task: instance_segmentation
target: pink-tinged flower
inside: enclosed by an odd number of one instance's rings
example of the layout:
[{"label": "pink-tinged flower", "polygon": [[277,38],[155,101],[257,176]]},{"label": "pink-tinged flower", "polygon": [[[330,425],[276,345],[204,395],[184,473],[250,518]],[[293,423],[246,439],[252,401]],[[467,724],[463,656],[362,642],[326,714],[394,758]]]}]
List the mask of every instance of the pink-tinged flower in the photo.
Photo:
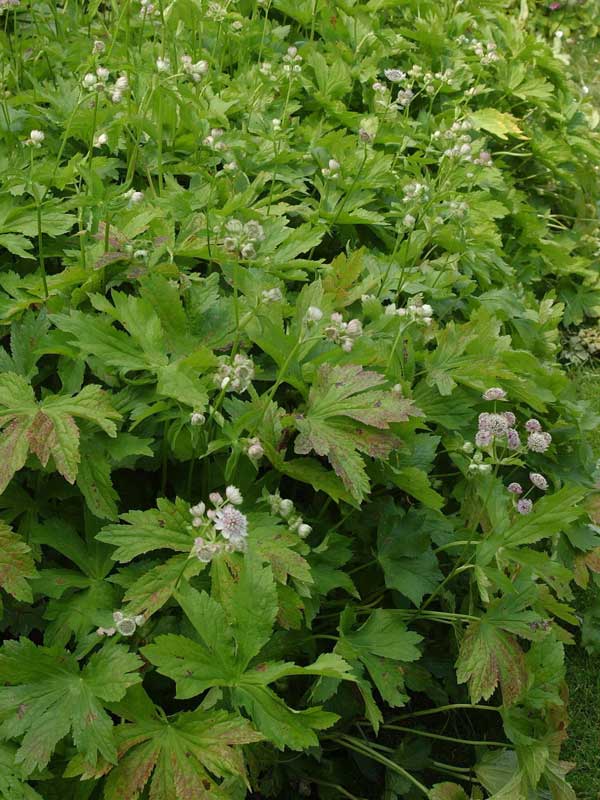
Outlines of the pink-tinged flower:
[{"label": "pink-tinged flower", "polygon": [[499,387],[491,387],[485,391],[482,395],[483,399],[490,401],[497,400],[504,400],[508,394],[504,390]]},{"label": "pink-tinged flower", "polygon": [[556,1],[550,3],[548,7],[550,11],[555,11],[560,9],[561,7],[561,3]]},{"label": "pink-tinged flower", "polygon": [[478,447],[483,448],[488,446],[492,443],[493,439],[493,434],[489,431],[485,430],[481,430],[477,432],[475,438],[475,442]]},{"label": "pink-tinged flower", "polygon": [[531,483],[538,488],[543,491],[547,490],[549,485],[547,480],[542,474],[538,473],[530,473],[529,476]]},{"label": "pink-tinged flower", "polygon": [[519,433],[514,429],[512,428],[507,431],[507,445],[509,449],[514,450],[518,449],[521,444]]},{"label": "pink-tinged flower", "polygon": [[494,413],[481,413],[478,419],[480,431],[488,431],[495,436],[504,436],[508,431],[509,425],[503,414]]},{"label": "pink-tinged flower", "polygon": [[502,416],[506,419],[507,422],[510,427],[514,427],[514,426],[516,422],[516,417],[514,413],[513,412],[507,411],[508,412],[503,412]]},{"label": "pink-tinged flower", "polygon": [[201,537],[197,537],[194,542],[194,545],[192,549],[192,554],[196,556],[201,563],[208,563],[219,553],[221,548],[219,544],[207,541]]},{"label": "pink-tinged flower", "polygon": [[527,431],[531,433],[536,432],[542,432],[542,426],[540,422],[536,419],[530,419],[525,423],[525,427]]},{"label": "pink-tinged flower", "polygon": [[227,504],[216,512],[214,518],[214,526],[216,530],[220,531],[224,539],[239,541],[247,536],[247,520],[246,516],[233,506]]},{"label": "pink-tinged flower", "polygon": [[523,489],[521,485],[517,482],[512,482],[507,487],[508,491],[512,493],[517,495],[521,495],[523,493]]},{"label": "pink-tinged flower", "polygon": [[533,504],[531,500],[526,498],[521,498],[517,503],[517,510],[520,514],[524,515],[529,514],[532,510]]},{"label": "pink-tinged flower", "polygon": [[541,453],[545,452],[549,447],[552,441],[552,438],[550,434],[546,432],[533,432],[528,436],[527,445],[528,449],[534,452]]}]

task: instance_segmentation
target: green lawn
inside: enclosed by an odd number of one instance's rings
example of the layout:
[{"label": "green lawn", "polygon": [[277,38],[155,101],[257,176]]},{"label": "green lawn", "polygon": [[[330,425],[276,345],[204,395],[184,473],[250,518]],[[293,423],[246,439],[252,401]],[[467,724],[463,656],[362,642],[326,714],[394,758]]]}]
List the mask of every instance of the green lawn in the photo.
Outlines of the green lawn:
[{"label": "green lawn", "polygon": [[[600,796],[600,655],[588,655],[582,647],[573,647],[568,650],[568,679],[570,695],[570,716],[569,739],[565,744],[562,754],[563,758],[578,764],[570,776],[572,784],[577,793],[579,800],[598,800]],[[596,411],[600,412],[600,369],[583,368],[574,377],[581,397],[589,401]],[[600,595],[600,591],[591,589],[581,596],[580,612],[590,605],[595,595]],[[596,452],[600,458],[600,429],[594,433],[594,446]]]}]

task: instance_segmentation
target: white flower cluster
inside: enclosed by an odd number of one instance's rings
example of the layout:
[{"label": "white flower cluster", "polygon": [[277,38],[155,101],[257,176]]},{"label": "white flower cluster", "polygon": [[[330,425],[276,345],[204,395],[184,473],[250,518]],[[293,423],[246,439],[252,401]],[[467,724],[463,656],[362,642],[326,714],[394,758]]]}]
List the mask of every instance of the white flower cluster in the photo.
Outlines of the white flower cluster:
[{"label": "white flower cluster", "polygon": [[133,635],[138,627],[144,623],[145,619],[144,615],[128,616],[119,611],[115,611],[113,614],[114,627],[105,628],[101,627],[97,629],[97,636],[112,636],[116,633],[128,637]]},{"label": "white flower cluster", "polygon": [[436,218],[436,222],[443,223],[445,219],[461,219],[465,217],[469,209],[468,203],[464,201],[448,200],[442,200],[440,203],[439,214],[441,215]]},{"label": "white flower cluster", "polygon": [[191,527],[195,530],[201,530],[203,535],[196,537],[190,555],[207,564],[216,556],[222,552],[244,552],[247,548],[248,522],[247,517],[235,506],[242,505],[243,498],[238,488],[234,486],[227,486],[224,499],[219,492],[213,492],[208,496],[213,508],[207,510],[205,503],[201,502],[191,507],[190,512],[192,518]]},{"label": "white flower cluster", "polygon": [[384,72],[385,77],[392,83],[399,83],[406,79],[407,76],[406,73],[399,69],[394,68],[390,69],[385,69]]},{"label": "white flower cluster", "polygon": [[408,107],[412,101],[414,97],[414,91],[410,88],[405,88],[398,91],[395,102],[392,104],[399,110]]},{"label": "white flower cluster", "polygon": [[241,394],[247,390],[253,380],[255,373],[254,363],[250,358],[242,354],[238,353],[231,359],[227,357],[221,363],[214,377],[214,382],[220,389]]},{"label": "white flower cluster", "polygon": [[206,146],[211,148],[217,151],[221,151],[227,148],[224,142],[220,141],[225,131],[221,128],[212,128],[209,135],[204,138],[202,143]]},{"label": "white flower cluster", "polygon": [[148,17],[157,16],[155,17],[160,17],[160,8],[154,3],[149,0],[141,0],[140,16],[144,19]]},{"label": "white flower cluster", "polygon": [[11,9],[20,6],[20,0],[0,0],[0,14]]},{"label": "white flower cluster", "polygon": [[308,537],[312,531],[312,527],[304,522],[301,516],[295,512],[295,508],[293,502],[288,499],[283,499],[278,493],[268,495],[267,499],[271,512],[285,521],[290,531],[297,533],[300,538],[304,539]]},{"label": "white flower cluster", "polygon": [[294,46],[288,47],[287,52],[283,57],[283,71],[289,74],[301,72],[302,67],[301,66],[303,59],[298,53],[298,49]]},{"label": "white flower cluster", "polygon": [[217,2],[212,1],[211,3],[210,1],[206,10],[206,15],[209,19],[213,19],[217,22],[222,22],[226,19],[227,15],[227,10],[224,6]]},{"label": "white flower cluster", "polygon": [[491,472],[492,468],[492,465],[488,463],[483,463],[483,454],[479,451],[475,453],[475,454],[468,468],[470,472],[477,472],[482,473]]},{"label": "white flower cluster", "polygon": [[205,414],[196,411],[191,413],[190,418],[190,424],[195,427],[198,427],[204,424],[206,420]]},{"label": "white flower cluster", "polygon": [[42,144],[45,139],[45,135],[43,131],[35,129],[31,129],[29,138],[24,143],[33,147],[40,148]]},{"label": "white flower cluster", "polygon": [[336,160],[332,158],[328,162],[328,166],[321,169],[321,174],[325,177],[333,179],[337,179],[339,177],[340,163]]},{"label": "white flower cluster", "polygon": [[272,82],[276,82],[278,80],[278,76],[275,70],[273,70],[273,66],[271,62],[262,62],[259,68],[259,72],[268,80]]},{"label": "white flower cluster", "polygon": [[128,205],[130,206],[137,205],[143,201],[144,197],[144,193],[133,189],[131,189],[126,192],[124,196],[129,200]]},{"label": "white flower cluster", "polygon": [[404,307],[398,307],[394,304],[390,303],[383,308],[386,315],[394,315],[402,317],[407,317],[410,321],[414,321],[425,326],[429,326],[432,324],[433,310],[430,304],[423,304],[420,298],[415,298],[415,300]]},{"label": "white flower cluster", "polygon": [[[524,426],[528,435],[525,448],[522,444],[520,435],[516,428],[517,422],[515,414],[510,411],[495,411],[480,413],[478,419],[478,430],[475,437],[475,446],[470,442],[465,442],[462,448],[464,452],[471,454],[477,446],[478,450],[475,454],[469,467],[469,471],[489,471],[491,464],[482,464],[484,452],[497,457],[494,447],[497,443],[511,451],[525,452],[525,450],[542,453],[548,449],[552,441],[552,435],[543,431],[540,421],[530,418]],[[508,393],[500,387],[490,387],[482,395],[484,400],[495,403],[505,401]],[[548,489],[548,480],[538,472],[531,472],[529,477],[533,485],[543,491]],[[524,496],[515,507],[519,513],[525,514],[532,510],[532,502]],[[519,483],[514,482],[508,485],[508,491],[516,495],[522,495],[523,489]],[[501,460],[494,463],[505,463]],[[515,463],[510,460],[506,463]]]},{"label": "white flower cluster", "polygon": [[110,76],[110,71],[102,66],[96,68],[95,73],[86,73],[82,80],[82,84],[85,89],[91,92],[106,92],[110,97],[113,103],[118,104],[123,99],[123,95],[129,88],[129,82],[127,76],[122,73],[111,86],[109,82]]},{"label": "white flower cluster", "polygon": [[478,155],[473,158],[473,163],[478,165],[483,166],[489,167],[493,165],[493,160],[491,154],[485,150],[481,150]]},{"label": "white flower cluster", "polygon": [[475,443],[478,448],[486,448],[492,445],[495,440],[499,439],[511,450],[515,450],[519,448],[521,444],[520,435],[514,427],[516,423],[516,417],[511,411],[499,413],[489,413],[485,412],[479,415],[479,428],[475,438]]},{"label": "white flower cluster", "polygon": [[539,453],[544,453],[549,447],[552,441],[552,437],[550,433],[543,431],[541,424],[537,419],[530,419],[525,423],[525,427],[528,432],[527,447],[531,451]]},{"label": "white flower cluster", "polygon": [[496,51],[498,46],[493,42],[484,43],[477,40],[471,43],[471,48],[478,57],[482,65],[488,65],[498,61],[499,57]]},{"label": "white flower cluster", "polygon": [[253,437],[248,440],[246,452],[251,461],[256,462],[260,461],[264,454],[264,449],[258,437]]},{"label": "white flower cluster", "polygon": [[[375,99],[375,105],[381,107],[386,111],[398,111],[408,106],[414,97],[414,93],[411,87],[402,88],[398,90],[395,100],[391,100],[391,91],[384,83],[377,81],[371,85],[376,94]],[[393,84],[407,77],[406,74],[398,70],[386,70],[385,75]],[[397,81],[389,78],[389,74],[397,77]]]},{"label": "white flower cluster", "polygon": [[330,321],[324,329],[327,338],[340,345],[343,351],[347,353],[351,352],[356,341],[362,333],[362,325],[359,319],[352,319],[348,322],[344,322],[341,314],[336,312],[331,314]]},{"label": "white flower cluster", "polygon": [[207,73],[209,69],[209,64],[205,59],[194,63],[192,57],[188,55],[182,55],[180,59],[183,72],[190,76],[194,82],[199,82]]},{"label": "white flower cluster", "polygon": [[283,295],[281,291],[278,287],[275,287],[270,289],[261,291],[261,296],[262,302],[266,304],[281,302],[283,299]]},{"label": "white flower cluster", "polygon": [[423,73],[420,80],[426,93],[430,95],[436,91],[436,87],[439,88],[444,85],[450,86],[454,78],[454,72],[450,69],[446,69],[446,70],[433,73],[429,72]]},{"label": "white flower cluster", "polygon": [[433,132],[432,137],[433,141],[442,141],[444,145],[451,145],[443,150],[443,157],[454,158],[469,161],[473,160],[471,136],[467,133],[472,129],[471,123],[467,120],[455,121],[448,129],[444,130],[438,129]]},{"label": "white flower cluster", "polygon": [[306,324],[310,324],[319,322],[323,317],[323,311],[316,306],[309,306],[305,315],[304,320]]},{"label": "white flower cluster", "polygon": [[403,203],[417,202],[426,202],[429,198],[429,191],[427,186],[419,182],[415,181],[410,183],[403,187]]},{"label": "white flower cluster", "polygon": [[243,224],[239,219],[231,219],[224,225],[226,233],[223,239],[223,247],[228,252],[237,254],[244,259],[251,259],[256,256],[258,243],[264,240],[265,236],[263,227],[256,220],[251,220]]}]

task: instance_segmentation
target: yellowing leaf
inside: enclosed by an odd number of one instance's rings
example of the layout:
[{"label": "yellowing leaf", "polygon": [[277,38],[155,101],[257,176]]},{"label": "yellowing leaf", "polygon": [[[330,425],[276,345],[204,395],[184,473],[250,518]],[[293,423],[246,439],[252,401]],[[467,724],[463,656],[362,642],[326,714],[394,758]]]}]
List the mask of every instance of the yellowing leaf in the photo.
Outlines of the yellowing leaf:
[{"label": "yellowing leaf", "polygon": [[492,108],[486,108],[476,111],[470,115],[470,122],[476,130],[482,129],[497,136],[502,139],[506,139],[509,134],[523,139],[527,138],[522,132],[518,124],[518,120],[511,114],[507,112],[502,112]]},{"label": "yellowing leaf", "polygon": [[359,453],[364,453],[374,458],[385,458],[393,448],[400,446],[400,441],[390,430],[390,423],[407,421],[409,416],[420,414],[410,399],[400,397],[391,391],[378,389],[385,381],[384,376],[355,365],[325,365],[320,368],[309,395],[308,406],[305,414],[296,416],[295,424],[300,433],[295,444],[295,453],[305,455],[313,451],[322,456],[326,456],[350,493],[360,502],[368,492],[370,486],[363,459]]}]

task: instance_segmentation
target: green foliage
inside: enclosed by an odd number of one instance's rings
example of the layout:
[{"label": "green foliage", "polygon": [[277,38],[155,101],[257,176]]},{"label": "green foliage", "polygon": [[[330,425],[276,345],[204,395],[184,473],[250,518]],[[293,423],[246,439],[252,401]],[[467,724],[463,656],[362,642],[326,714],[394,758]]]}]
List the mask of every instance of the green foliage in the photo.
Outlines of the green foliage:
[{"label": "green foliage", "polygon": [[[551,9],[530,3],[279,0],[32,4],[1,2],[0,199],[0,431],[0,798],[8,800],[242,800],[246,798],[524,799],[573,797],[560,751],[567,726],[564,655],[579,621],[573,607],[573,585],[583,588],[600,575],[597,480],[589,438],[600,420],[577,396],[557,362],[562,329],[600,315],[598,198],[599,113],[570,80]],[[584,9],[561,12],[570,34],[577,18],[590,29],[593,17]],[[583,626],[589,648],[598,641],[593,608]]]}]

